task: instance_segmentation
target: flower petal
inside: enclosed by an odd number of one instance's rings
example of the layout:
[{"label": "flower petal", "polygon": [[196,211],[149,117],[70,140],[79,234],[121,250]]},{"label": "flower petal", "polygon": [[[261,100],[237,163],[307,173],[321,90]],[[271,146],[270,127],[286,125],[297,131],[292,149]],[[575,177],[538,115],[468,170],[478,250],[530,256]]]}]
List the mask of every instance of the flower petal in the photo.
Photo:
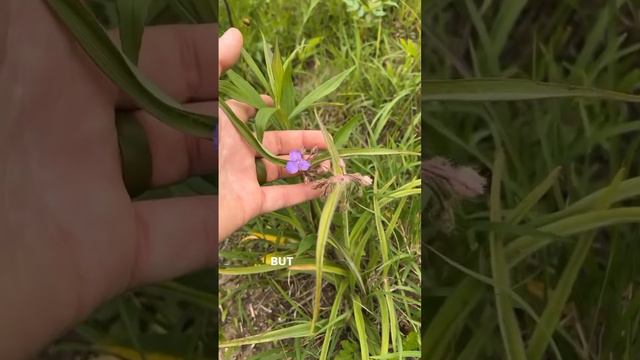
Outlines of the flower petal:
[{"label": "flower petal", "polygon": [[309,170],[310,166],[310,164],[309,162],[305,160],[302,160],[298,162],[298,166],[300,170],[305,171]]},{"label": "flower petal", "polygon": [[290,160],[296,162],[302,160],[302,154],[301,152],[296,150],[292,150],[289,155]]},{"label": "flower petal", "polygon": [[288,161],[285,168],[288,173],[290,174],[294,174],[298,172],[299,170],[298,163],[294,161]]}]

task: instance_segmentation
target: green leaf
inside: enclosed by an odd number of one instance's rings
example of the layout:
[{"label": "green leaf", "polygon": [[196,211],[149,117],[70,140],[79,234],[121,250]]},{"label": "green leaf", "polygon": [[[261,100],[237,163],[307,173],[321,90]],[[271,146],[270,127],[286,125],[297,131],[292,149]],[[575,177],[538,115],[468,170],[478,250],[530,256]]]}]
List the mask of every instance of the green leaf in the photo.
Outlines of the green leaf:
[{"label": "green leaf", "polygon": [[139,291],[156,295],[160,295],[164,297],[175,297],[185,301],[213,311],[217,311],[217,297],[209,293],[187,286],[181,284],[175,281],[170,281],[161,284],[144,287]]},{"label": "green leaf", "polygon": [[138,0],[134,1],[128,0],[117,0],[116,4],[119,20],[119,35],[122,49],[133,64],[138,64],[139,52],[143,35],[148,8],[151,0]]},{"label": "green leaf", "polygon": [[[569,236],[599,228],[611,226],[618,224],[635,223],[640,223],[640,207],[626,207],[622,208],[617,208],[593,211],[565,218],[539,228],[539,230],[562,236]],[[557,241],[557,237],[525,236],[515,239],[506,246],[505,251],[506,255],[509,260],[509,266],[514,266],[528,256],[551,243]]]},{"label": "green leaf", "polygon": [[335,321],[341,304],[344,293],[347,288],[347,282],[342,282],[337,291],[332,307],[329,319],[329,326],[327,326],[324,337],[321,352],[319,359],[322,360],[326,360],[328,355],[329,347],[332,339],[332,334],[335,327]]},{"label": "green leaf", "polygon": [[[489,234],[492,274],[494,281],[494,292],[499,325],[501,332],[507,358],[511,360],[526,360],[523,341],[509,294],[511,289],[509,268],[506,261],[502,236],[499,231],[494,231]],[[490,197],[490,220],[494,223],[502,221],[501,196],[501,186],[505,161],[503,152],[498,152],[494,163]]]},{"label": "green leaf", "polygon": [[355,115],[350,119],[335,133],[334,138],[334,143],[337,148],[343,147],[348,141],[350,136],[353,131],[362,120],[364,118],[360,115]]},{"label": "green leaf", "polygon": [[522,11],[527,3],[527,0],[500,0],[499,10],[492,27],[491,32],[491,38],[493,57],[497,60],[505,47],[507,39],[512,35],[512,31]]},{"label": "green leaf", "polygon": [[[593,207],[595,203],[599,200],[606,191],[610,188],[606,187],[595,192],[583,198],[561,210],[541,217],[532,222],[535,224],[547,224],[578,213],[587,211]],[[619,185],[612,195],[613,199],[611,200],[615,203],[629,199],[640,195],[640,177],[636,177],[624,181]]]},{"label": "green leaf", "polygon": [[485,285],[474,279],[467,277],[458,284],[440,307],[427,328],[423,333],[422,340],[423,347],[422,348],[423,359],[434,360],[441,360],[448,359],[445,353],[449,347],[459,329],[465,322],[470,313],[481,299]]},{"label": "green leaf", "polygon": [[331,161],[332,165],[333,175],[343,175],[343,170],[340,164],[340,156],[338,151],[333,141],[332,136],[328,132],[319,117],[316,114],[316,119],[319,125],[324,138]]},{"label": "green leaf", "polygon": [[241,94],[241,98],[235,99],[247,103],[255,108],[260,109],[266,106],[260,95],[256,89],[247,81],[235,72],[232,70],[227,70],[226,75],[236,87],[239,94]]},{"label": "green leaf", "polygon": [[[393,155],[397,156],[401,155],[414,156],[420,156],[420,153],[411,151],[390,149],[378,148],[347,148],[338,150],[337,151],[338,157],[345,158],[365,157],[370,156],[384,156]],[[323,161],[331,159],[331,155],[327,152],[323,152],[313,159],[312,164],[315,165],[320,163]]]},{"label": "green leaf", "polygon": [[269,107],[266,107],[259,109],[257,113],[255,118],[256,136],[259,141],[263,141],[263,136],[269,123],[269,121],[277,109]]},{"label": "green leaf", "polygon": [[294,87],[292,76],[293,69],[291,64],[285,62],[284,68],[284,72],[281,79],[281,88],[280,109],[283,113],[286,120],[286,128],[290,128],[289,115],[293,110],[295,106],[295,95],[296,91]]},{"label": "green leaf", "polygon": [[279,49],[278,43],[276,41],[275,49],[271,61],[271,69],[273,76],[274,82],[273,86],[275,99],[278,106],[280,105],[282,97],[282,80],[284,73],[284,69]]},{"label": "green leaf", "polygon": [[264,90],[270,92],[273,97],[269,83],[255,61],[247,51],[243,47],[242,52],[242,56],[245,61],[253,73],[258,79]]},{"label": "green leaf", "polygon": [[223,109],[223,110],[238,132],[249,145],[264,158],[278,165],[286,165],[286,160],[278,158],[266,149],[262,144],[254,135],[244,122],[240,120],[226,103],[225,99],[220,99],[219,104]]},{"label": "green leaf", "polygon": [[[222,267],[219,268],[219,274],[230,275],[246,275],[264,273],[287,269],[291,271],[302,271],[315,272],[317,269],[316,264],[316,260],[312,259],[307,259],[297,258],[292,263],[292,265],[281,265],[259,264],[251,266]],[[325,263],[322,268],[322,272],[344,276],[346,276],[350,273],[343,267],[334,263]]]},{"label": "green leaf", "polygon": [[162,92],[144,78],[138,70],[119,48],[115,46],[109,37],[90,11],[81,2],[72,0],[47,0],[50,6],[73,34],[83,48],[91,58],[114,83],[131,97],[142,108],[159,120],[180,131],[196,136],[207,138],[212,138],[215,123],[217,123],[217,116],[209,116],[195,113],[184,110],[181,105]]},{"label": "green leaf", "polygon": [[121,317],[129,337],[136,351],[142,360],[146,360],[145,349],[141,346],[139,336],[140,334],[138,324],[140,310],[136,307],[131,295],[127,294],[127,295],[117,299],[118,306],[120,317]]},{"label": "green leaf", "polygon": [[508,221],[514,224],[519,223],[524,217],[538,202],[556,181],[562,168],[557,167],[549,174],[547,178],[529,193],[518,205],[510,215]]},{"label": "green leaf", "polygon": [[265,37],[263,33],[261,33],[263,44],[264,59],[267,71],[267,75],[269,82],[269,88],[272,95],[276,98],[276,82],[273,71],[272,64],[274,56],[270,49]]},{"label": "green leaf", "polygon": [[354,318],[360,346],[361,358],[363,360],[368,360],[369,358],[368,339],[366,331],[366,326],[362,312],[362,304],[360,298],[357,294],[353,294],[352,299]]},{"label": "green leaf", "polygon": [[341,183],[335,186],[332,192],[328,195],[320,217],[317,236],[316,247],[316,274],[313,307],[313,313],[311,323],[311,330],[313,330],[319,316],[322,291],[322,279],[324,263],[324,257],[326,245],[329,237],[332,221],[334,215],[339,201],[345,190],[345,184]]},{"label": "green leaf", "polygon": [[[379,194],[377,183],[378,178],[377,173],[374,179],[374,192],[373,203],[374,221],[379,241],[383,264],[382,269],[383,284],[385,304],[380,306],[387,306],[387,316],[388,324],[385,324],[390,332],[391,336],[392,344],[394,351],[397,349],[397,338],[398,332],[396,326],[396,311],[391,294],[392,294],[387,278],[389,269],[389,249],[388,240],[382,222],[382,212],[378,198]],[[388,335],[383,333],[383,339]]]},{"label": "green leaf", "polygon": [[224,348],[245,345],[251,345],[259,343],[273,342],[275,341],[294,338],[308,337],[313,334],[310,329],[309,322],[304,322],[296,325],[291,325],[282,329],[275,330],[256,335],[246,337],[238,339],[221,341],[217,344],[220,348]]},{"label": "green leaf", "polygon": [[[595,235],[595,230],[589,234],[585,234],[580,241],[576,244],[569,260],[556,286],[556,289],[551,294],[541,318],[540,322],[536,325],[527,350],[527,358],[531,360],[538,360],[542,358],[548,345],[552,338],[552,334],[558,325],[561,316],[574,284],[594,241]],[[621,169],[614,178],[611,185],[603,195],[597,206],[600,209],[605,209],[609,207],[611,203],[613,194],[621,182],[625,174],[625,170]]]},{"label": "green leaf", "polygon": [[564,84],[540,82],[522,79],[497,79],[486,78],[482,79],[440,80],[430,80],[423,82],[422,93],[422,101],[505,101],[528,100],[558,98],[590,98],[602,100],[610,100],[634,102],[640,102],[640,96],[595,88]]},{"label": "green leaf", "polygon": [[289,117],[293,118],[312,105],[319,100],[323,98],[329,94],[337,89],[346,78],[353,70],[355,66],[335,76],[328,80],[306,95],[298,104],[291,113]]}]

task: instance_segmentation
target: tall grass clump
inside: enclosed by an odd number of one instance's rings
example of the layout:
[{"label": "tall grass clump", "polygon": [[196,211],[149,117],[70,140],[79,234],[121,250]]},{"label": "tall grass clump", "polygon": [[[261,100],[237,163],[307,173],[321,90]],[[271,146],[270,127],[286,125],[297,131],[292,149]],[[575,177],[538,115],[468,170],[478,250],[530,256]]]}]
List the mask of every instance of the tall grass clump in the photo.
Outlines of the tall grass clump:
[{"label": "tall grass clump", "polygon": [[[640,193],[638,153],[640,63],[639,6],[633,1],[586,2],[535,2],[523,0],[486,2],[441,0],[427,3],[425,10],[424,77],[422,103],[428,157],[441,156],[461,164],[474,166],[491,184],[486,195],[471,200],[452,201],[441,188],[431,185],[425,191],[425,214],[428,224],[423,227],[425,256],[423,357],[429,359],[633,359],[640,353],[638,325],[640,297],[637,293],[640,208],[637,197]],[[443,223],[443,214],[453,220],[454,226]]]},{"label": "tall grass clump", "polygon": [[[260,140],[265,131],[280,129],[321,129],[329,147],[314,158],[312,168],[327,159],[331,163],[330,174],[321,177],[324,198],[257,218],[227,240],[220,251],[220,291],[219,298],[221,359],[250,358],[254,359],[283,358],[307,359],[400,358],[419,357],[420,305],[420,183],[419,178],[420,120],[419,5],[417,1],[388,1],[366,6],[347,1],[304,2],[241,0],[221,4],[221,30],[232,24],[243,31],[245,51],[239,64],[221,79],[221,96],[251,103],[259,109],[255,119],[247,124],[234,123],[256,148],[260,149]],[[293,265],[273,266],[267,263],[272,256],[294,256]],[[258,94],[269,94],[274,100],[273,106],[262,103]],[[263,156],[274,162],[283,161],[263,152]],[[302,181],[294,178],[278,182]]]}]

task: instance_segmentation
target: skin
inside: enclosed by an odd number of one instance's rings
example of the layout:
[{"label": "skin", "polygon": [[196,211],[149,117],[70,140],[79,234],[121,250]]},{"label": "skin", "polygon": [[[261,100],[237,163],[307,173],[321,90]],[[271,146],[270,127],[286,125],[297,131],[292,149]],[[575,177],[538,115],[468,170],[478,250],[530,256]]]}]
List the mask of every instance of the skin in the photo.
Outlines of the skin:
[{"label": "skin", "polygon": [[[317,197],[320,193],[307,184],[260,187],[256,179],[255,152],[242,140],[219,109],[220,143],[219,157],[211,151],[212,141],[188,137],[168,127],[140,110],[98,70],[42,1],[4,0],[0,4],[0,286],[0,354],[9,359],[31,358],[45,345],[84,319],[104,301],[132,287],[160,281],[216,264],[218,239],[223,239],[255,216]],[[238,61],[243,39],[234,28],[219,39],[219,55],[211,41],[217,30],[215,25],[153,27],[145,31],[140,62],[140,69],[164,91],[194,111],[211,112],[217,108],[215,78]],[[149,140],[153,168],[152,183],[156,186],[173,183],[192,175],[208,173],[221,169],[219,176],[220,197],[204,196],[132,202],[123,184],[113,109],[133,111],[143,124]],[[323,147],[322,135],[316,131],[267,132],[264,144],[274,153],[284,155],[293,149]],[[234,111],[244,122],[254,115],[254,110],[244,104],[228,101]],[[268,181],[283,176],[281,168],[267,164]]]}]

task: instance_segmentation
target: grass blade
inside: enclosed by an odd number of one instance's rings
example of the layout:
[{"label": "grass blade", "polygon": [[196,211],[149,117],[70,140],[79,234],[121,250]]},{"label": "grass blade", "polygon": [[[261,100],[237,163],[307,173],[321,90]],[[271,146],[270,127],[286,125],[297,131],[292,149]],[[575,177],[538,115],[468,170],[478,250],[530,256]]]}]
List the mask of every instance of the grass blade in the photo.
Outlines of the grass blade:
[{"label": "grass blade", "polygon": [[508,221],[514,224],[518,224],[522,219],[538,202],[556,181],[562,168],[557,167],[546,178],[523,199],[513,211],[508,218]]},{"label": "grass blade", "polygon": [[[403,150],[388,149],[382,148],[343,148],[345,149],[336,150],[338,156],[343,159],[348,158],[374,156],[401,155],[418,156],[421,154],[419,152],[415,152]],[[323,161],[331,159],[331,155],[327,152],[321,152],[317,157],[313,159],[312,164],[316,165],[317,164]]]},{"label": "grass blade", "polygon": [[331,343],[333,330],[335,326],[335,322],[342,300],[344,293],[347,288],[347,283],[343,282],[339,287],[334,299],[334,303],[332,307],[329,320],[329,324],[325,332],[323,343],[319,359],[322,360],[326,360],[328,355],[329,347]]},{"label": "grass blade", "polygon": [[527,0],[501,0],[499,7],[499,11],[495,20],[494,26],[491,28],[491,33],[493,57],[497,60],[505,47],[507,39],[511,36],[511,33],[516,22],[527,2]]},{"label": "grass blade", "polygon": [[[515,360],[525,360],[526,358],[522,338],[511,302],[511,298],[508,293],[511,290],[509,269],[507,265],[505,257],[503,240],[499,231],[492,231],[490,235],[491,265],[494,282],[495,285],[494,290],[499,325],[508,359]],[[501,202],[501,185],[503,174],[505,161],[503,152],[498,152],[494,163],[490,199],[490,218],[491,222],[500,222],[502,217]]]},{"label": "grass blade", "polygon": [[256,136],[259,141],[263,140],[264,133],[268,126],[269,122],[273,115],[277,110],[277,108],[265,107],[258,110],[255,119]]},{"label": "grass blade", "polygon": [[389,314],[387,305],[385,297],[379,294],[376,296],[380,309],[381,338],[380,343],[380,355],[384,355],[388,353],[389,341],[390,326],[394,326],[390,323],[389,318]]},{"label": "grass blade", "polygon": [[[316,268],[315,259],[297,259],[290,265],[281,265],[259,264],[251,266],[220,267],[218,273],[225,275],[246,275],[264,273],[287,269],[290,271],[297,271],[316,272]],[[347,276],[349,274],[348,270],[337,264],[331,263],[327,263],[322,266],[322,271],[326,273],[330,273],[343,276]]]},{"label": "grass blade", "polygon": [[[391,335],[392,344],[394,351],[397,350],[397,335],[395,306],[394,305],[388,280],[389,265],[389,250],[388,241],[385,230],[382,223],[382,212],[378,198],[377,200],[378,190],[377,181],[378,177],[376,173],[374,180],[374,193],[373,202],[374,220],[380,244],[380,250],[382,257],[383,264],[382,271],[385,304],[380,306],[386,306],[387,308],[388,327]],[[383,339],[388,335],[383,333]]]},{"label": "grass blade", "polygon": [[269,83],[255,61],[247,51],[243,47],[242,52],[242,56],[245,61],[262,86],[265,91],[271,92],[271,88]]},{"label": "grass blade", "polygon": [[346,78],[353,70],[356,67],[354,66],[331,78],[306,95],[298,104],[293,110],[289,116],[291,118],[293,118],[312,105],[329,94],[337,89]]},{"label": "grass blade", "polygon": [[[542,358],[548,345],[552,338],[552,334],[556,329],[566,303],[570,295],[579,272],[590,250],[595,237],[595,231],[584,235],[582,241],[578,241],[564,270],[557,284],[548,301],[539,323],[536,325],[527,350],[527,358],[531,360],[538,360]],[[603,195],[598,205],[600,209],[609,207],[612,200],[612,195],[621,182],[626,172],[622,168],[615,177],[607,191]]]},{"label": "grass blade", "polygon": [[275,164],[280,165],[286,165],[287,161],[277,157],[267,150],[262,144],[254,135],[246,124],[240,120],[226,103],[225,99],[220,99],[219,105],[223,108],[223,110],[238,132],[249,145],[261,155],[261,156]]},{"label": "grass blade", "polygon": [[478,281],[468,277],[463,280],[459,283],[441,306],[423,334],[422,341],[423,346],[422,349],[423,358],[430,360],[441,360],[448,359],[445,352],[454,338],[459,328],[465,321],[467,317],[480,300],[485,285]]},{"label": "grass blade", "polygon": [[138,64],[139,52],[145,25],[146,18],[150,0],[139,0],[135,1],[125,0],[117,0],[116,5],[119,21],[119,33],[122,50],[126,56],[130,59],[133,64]]},{"label": "grass blade", "polygon": [[[542,227],[539,230],[561,236],[568,236],[600,228],[619,224],[634,223],[640,223],[640,207],[626,207],[622,208],[617,208],[593,211],[583,214],[572,216]],[[542,238],[540,237],[525,236],[515,239],[506,246],[505,251],[507,258],[509,258],[509,265],[513,266],[526,257],[553,242],[558,238],[554,237]]]},{"label": "grass blade", "polygon": [[[340,155],[336,147],[332,137],[328,132],[319,117],[316,114],[316,119],[319,125],[323,135],[325,141],[332,165],[332,168],[334,175],[343,175],[343,170],[340,165]],[[319,156],[315,159],[314,163],[321,161],[319,158],[322,158]]]},{"label": "grass blade", "polygon": [[337,148],[339,148],[343,146],[347,143],[352,132],[362,120],[362,116],[358,115],[359,116],[354,116],[345,123],[335,134],[334,138],[334,142]]},{"label": "grass blade", "polygon": [[484,78],[480,79],[442,80],[430,80],[423,82],[422,93],[422,101],[505,101],[528,100],[558,98],[590,98],[602,100],[611,100],[633,102],[640,102],[640,96],[590,87],[553,83],[548,83],[522,79],[505,79]]},{"label": "grass blade", "polygon": [[260,95],[256,89],[247,81],[239,75],[232,70],[227,70],[226,74],[231,82],[235,85],[239,93],[243,95],[239,100],[248,104],[255,108],[260,109],[266,106]]},{"label": "grass blade", "polygon": [[232,340],[220,341],[218,344],[219,348],[225,348],[244,345],[250,345],[260,343],[272,342],[280,340],[295,338],[307,337],[312,335],[308,321],[300,324],[294,325],[281,329],[270,331],[265,333]]},{"label": "grass blade", "polygon": [[321,295],[322,289],[322,276],[324,265],[324,257],[325,249],[329,236],[332,220],[341,197],[345,190],[345,184],[337,184],[332,192],[328,196],[320,216],[316,246],[316,271],[315,273],[316,277],[315,284],[313,308],[311,324],[311,330],[313,331],[317,322],[320,310]]},{"label": "grass blade", "polygon": [[369,353],[366,330],[366,326],[362,312],[362,304],[360,298],[356,293],[352,297],[353,310],[354,314],[354,319],[358,335],[359,345],[360,343],[361,360],[369,360]]}]

